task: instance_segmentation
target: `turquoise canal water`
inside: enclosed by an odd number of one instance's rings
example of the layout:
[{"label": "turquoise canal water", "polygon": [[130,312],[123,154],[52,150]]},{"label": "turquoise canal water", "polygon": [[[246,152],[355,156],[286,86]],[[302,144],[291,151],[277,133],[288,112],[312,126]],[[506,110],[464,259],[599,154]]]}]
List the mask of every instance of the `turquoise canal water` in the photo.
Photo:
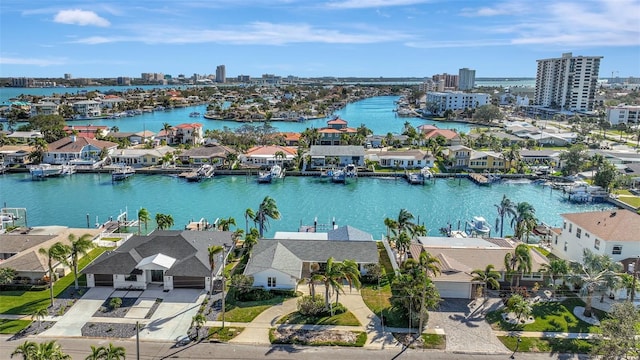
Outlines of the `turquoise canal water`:
[{"label": "turquoise canal water", "polygon": [[[276,231],[294,231],[302,224],[312,224],[316,216],[319,223],[329,224],[334,217],[338,225],[348,224],[369,232],[378,238],[386,231],[383,222],[386,217],[396,217],[401,208],[409,209],[429,230],[430,235],[438,235],[438,229],[451,223],[454,228],[475,216],[483,216],[493,225],[496,218],[495,204],[499,203],[504,194],[514,202],[527,201],[534,206],[539,220],[554,226],[562,224],[559,214],[612,208],[606,204],[574,204],[563,200],[561,192],[545,187],[519,182],[507,182],[483,188],[465,179],[440,179],[421,186],[411,186],[402,179],[362,178],[344,185],[325,182],[319,178],[305,177],[289,177],[271,184],[257,184],[255,177],[237,176],[220,176],[198,183],[190,183],[176,177],[161,175],[136,175],[122,183],[112,183],[109,174],[76,174],[69,177],[47,179],[43,181],[32,181],[29,174],[6,174],[0,177],[0,205],[27,208],[29,226],[57,224],[78,227],[87,227],[87,213],[92,227],[97,221],[101,223],[127,209],[132,217],[140,207],[147,208],[153,217],[158,213],[171,214],[175,222],[174,229],[181,229],[191,220],[234,217],[239,228],[245,229],[244,211],[248,208],[256,209],[266,195],[274,197],[283,219],[270,222],[269,235]],[[513,232],[505,227],[505,235]]]}]

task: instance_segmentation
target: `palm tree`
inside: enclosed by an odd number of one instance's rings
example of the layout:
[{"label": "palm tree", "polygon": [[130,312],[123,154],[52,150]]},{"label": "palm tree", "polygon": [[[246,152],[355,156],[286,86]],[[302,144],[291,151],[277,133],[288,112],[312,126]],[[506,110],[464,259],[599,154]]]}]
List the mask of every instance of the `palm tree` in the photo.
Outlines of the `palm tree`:
[{"label": "palm tree", "polygon": [[218,230],[223,231],[230,231],[230,227],[231,225],[236,226],[236,222],[234,218],[232,217],[228,217],[230,218],[224,219],[224,218],[219,220],[218,225]]},{"label": "palm tree", "polygon": [[520,278],[523,274],[532,272],[532,259],[529,247],[525,244],[521,244],[517,245],[513,253],[507,253],[504,259],[505,267],[509,276],[510,276],[511,286],[513,286],[513,278],[515,274],[517,280],[516,287],[519,287]]},{"label": "palm tree", "polygon": [[495,266],[491,264],[486,266],[485,270],[479,269],[473,270],[471,274],[475,276],[470,280],[474,281],[481,282],[483,286],[482,296],[485,297],[487,287],[490,287],[494,289],[499,289],[500,287],[499,279],[501,278],[501,274],[494,270]]},{"label": "palm tree", "polygon": [[164,122],[162,126],[162,130],[165,132],[165,136],[167,140],[166,141],[169,145],[170,131],[172,128],[172,126],[168,123]]},{"label": "palm tree", "polygon": [[68,239],[70,243],[69,247],[70,251],[71,263],[74,274],[74,281],[75,289],[79,289],[78,280],[78,265],[79,255],[86,255],[90,249],[94,248],[94,244],[92,241],[92,234],[85,234],[76,239],[75,234],[69,234]]},{"label": "palm tree", "polygon": [[507,307],[508,311],[515,313],[518,321],[519,322],[522,316],[526,316],[530,315],[533,309],[531,303],[527,300],[520,294],[513,294],[507,302]]},{"label": "palm tree", "polygon": [[138,235],[142,234],[141,233],[141,223],[144,223],[145,227],[145,233],[147,233],[147,229],[148,223],[151,219],[151,218],[150,214],[146,208],[141,208],[138,212]]},{"label": "palm tree", "polygon": [[526,224],[535,220],[535,210],[532,205],[527,202],[521,202],[516,205],[515,210],[516,215],[512,218],[511,225],[514,226],[515,233],[514,236],[519,239],[522,239],[522,235],[524,235],[526,231],[528,225]]},{"label": "palm tree", "polygon": [[388,240],[391,236],[392,231],[394,233],[397,231],[398,225],[397,221],[393,219],[389,218],[385,218],[384,223],[387,229],[387,238]]},{"label": "palm tree", "polygon": [[503,237],[504,219],[505,215],[510,215],[513,219],[516,215],[515,210],[515,204],[509,199],[504,194],[501,203],[495,205],[498,213],[500,226],[500,237]]},{"label": "palm tree", "polygon": [[16,348],[11,354],[11,359],[15,355],[22,355],[23,360],[30,360],[37,350],[38,346],[38,344],[32,341],[25,341],[25,342],[18,346]]},{"label": "palm tree", "polygon": [[394,244],[400,255],[400,259],[404,261],[404,256],[409,248],[411,243],[411,238],[408,233],[403,231],[398,235],[393,238],[394,240]]},{"label": "palm tree", "polygon": [[158,229],[163,230],[168,229],[174,225],[174,221],[172,216],[168,214],[164,214],[158,213],[155,217]]},{"label": "palm tree", "polygon": [[569,274],[569,264],[566,260],[557,258],[552,260],[547,264],[542,264],[542,271],[548,273],[550,278],[552,289],[552,297],[555,297],[556,293],[555,288],[556,290],[555,277],[557,276],[561,276]]},{"label": "palm tree", "polygon": [[572,274],[571,278],[574,282],[578,282],[582,284],[581,291],[582,295],[586,297],[585,304],[584,316],[588,317],[592,317],[592,297],[596,289],[607,287],[615,287],[616,282],[620,279],[618,274],[622,269],[622,264],[615,262],[607,255],[599,255],[592,253],[589,249],[585,249],[583,255],[583,259],[582,263],[575,262],[571,263]]},{"label": "palm tree", "polygon": [[203,314],[199,313],[192,317],[192,324],[194,324],[196,328],[196,340],[199,340],[200,336],[200,330],[204,325],[206,322],[206,318]]},{"label": "palm tree", "polygon": [[115,346],[110,342],[108,347],[100,347],[101,351],[101,355],[100,360],[122,360],[126,359],[126,348],[119,346]]},{"label": "palm tree", "polygon": [[85,356],[85,360],[101,360],[104,348],[105,347],[97,347],[93,345],[91,345],[91,354],[89,354],[86,358]]},{"label": "palm tree", "polygon": [[257,229],[255,228],[251,228],[250,232],[245,236],[245,241],[242,247],[246,247],[248,252],[251,253],[251,252],[253,248],[257,243],[259,238],[259,233]]},{"label": "palm tree", "polygon": [[34,311],[31,315],[32,322],[33,321],[37,321],[38,323],[38,331],[41,327],[41,324],[44,319],[48,314],[48,310],[45,308],[39,308]]},{"label": "palm tree", "polygon": [[266,229],[268,225],[268,218],[276,220],[280,219],[281,215],[277,207],[276,203],[274,199],[266,195],[255,214],[255,219],[259,226],[258,230],[260,234],[260,238],[263,238],[263,234]]},{"label": "palm tree", "polygon": [[418,259],[408,259],[403,265],[403,269],[408,270],[415,268],[420,271],[423,271],[425,275],[429,278],[432,276],[435,277],[441,274],[441,263],[439,258],[433,256],[429,253],[427,251],[423,251],[420,255]]},{"label": "palm tree", "polygon": [[51,307],[54,303],[53,287],[55,282],[54,261],[60,263],[65,263],[67,259],[70,254],[70,247],[60,242],[57,242],[48,248],[40,248],[39,253],[47,256],[47,260],[49,280]]},{"label": "palm tree", "polygon": [[[354,287],[357,289],[361,287],[360,276],[360,272],[358,268],[358,264],[352,260],[345,259],[344,261],[340,263],[340,271],[342,274],[338,281],[345,281],[349,284],[350,290]],[[339,291],[336,291],[336,300],[335,304],[338,305],[339,295]]]},{"label": "palm tree", "polygon": [[210,294],[213,294],[213,283],[215,267],[216,257],[225,250],[224,249],[223,247],[218,245],[212,245],[207,249],[208,253],[208,258],[209,264],[211,268],[210,289]]},{"label": "palm tree", "polygon": [[325,305],[328,310],[330,305],[329,296],[329,291],[342,291],[343,288],[341,280],[344,278],[344,274],[342,270],[342,264],[339,262],[335,262],[333,257],[331,257],[327,260],[324,272],[317,278],[324,283],[325,289]]},{"label": "palm tree", "polygon": [[54,340],[42,343],[37,343],[28,341],[17,347],[11,354],[11,358],[15,355],[22,355],[24,360],[70,360],[71,356],[63,352],[60,345]]},{"label": "palm tree", "polygon": [[245,219],[245,233],[248,234],[249,234],[249,230],[248,223],[249,225],[249,220],[254,221],[255,221],[255,215],[254,211],[250,208],[247,208],[245,211],[244,215]]},{"label": "palm tree", "polygon": [[398,215],[397,221],[398,227],[398,231],[402,232],[405,231],[412,235],[413,232],[414,227],[415,229],[416,224],[411,221],[414,219],[414,215],[406,209],[401,209]]}]

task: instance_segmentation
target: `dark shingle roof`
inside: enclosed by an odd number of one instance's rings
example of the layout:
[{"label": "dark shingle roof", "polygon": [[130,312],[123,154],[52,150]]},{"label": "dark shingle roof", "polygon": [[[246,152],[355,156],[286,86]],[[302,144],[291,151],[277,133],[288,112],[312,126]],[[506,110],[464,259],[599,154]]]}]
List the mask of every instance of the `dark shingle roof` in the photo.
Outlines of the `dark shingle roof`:
[{"label": "dark shingle roof", "polygon": [[328,231],[327,236],[328,240],[338,240],[361,241],[373,241],[373,236],[368,233],[353,227],[347,225]]}]

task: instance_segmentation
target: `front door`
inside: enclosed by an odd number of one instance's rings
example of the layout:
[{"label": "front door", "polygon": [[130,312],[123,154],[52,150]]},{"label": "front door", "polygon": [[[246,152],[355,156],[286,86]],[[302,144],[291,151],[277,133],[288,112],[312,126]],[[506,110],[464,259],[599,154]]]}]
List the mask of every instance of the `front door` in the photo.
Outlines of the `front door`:
[{"label": "front door", "polygon": [[151,282],[156,282],[163,283],[164,279],[163,278],[163,270],[151,270]]}]

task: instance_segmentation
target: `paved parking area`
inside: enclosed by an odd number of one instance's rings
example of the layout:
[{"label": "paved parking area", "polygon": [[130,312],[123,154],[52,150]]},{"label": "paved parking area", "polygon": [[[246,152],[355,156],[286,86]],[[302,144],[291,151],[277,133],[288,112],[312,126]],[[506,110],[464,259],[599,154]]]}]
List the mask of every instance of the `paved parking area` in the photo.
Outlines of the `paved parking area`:
[{"label": "paved parking area", "polygon": [[446,335],[447,351],[455,351],[477,353],[502,353],[506,354],[510,352],[497,338],[494,334],[489,323],[485,319],[486,312],[496,310],[501,304],[501,299],[490,299],[485,303],[479,307],[470,309],[469,305],[474,300],[456,299],[447,299],[441,303],[439,309],[430,311],[429,315],[428,328],[433,329],[443,329]]}]

